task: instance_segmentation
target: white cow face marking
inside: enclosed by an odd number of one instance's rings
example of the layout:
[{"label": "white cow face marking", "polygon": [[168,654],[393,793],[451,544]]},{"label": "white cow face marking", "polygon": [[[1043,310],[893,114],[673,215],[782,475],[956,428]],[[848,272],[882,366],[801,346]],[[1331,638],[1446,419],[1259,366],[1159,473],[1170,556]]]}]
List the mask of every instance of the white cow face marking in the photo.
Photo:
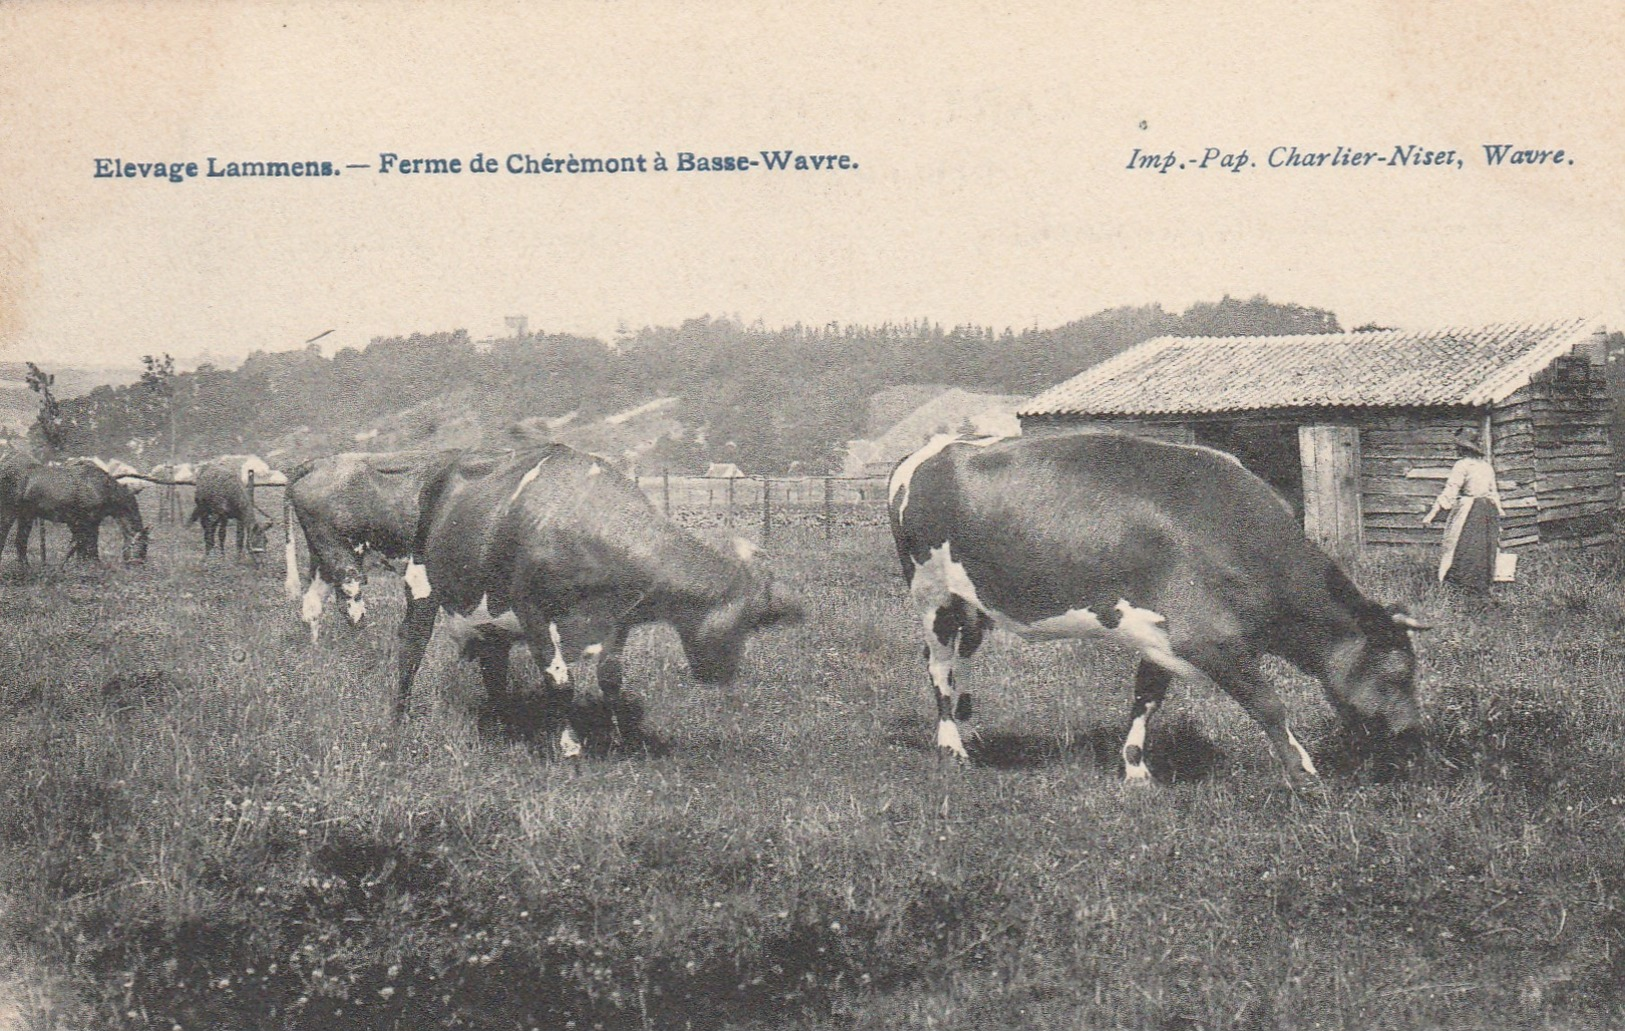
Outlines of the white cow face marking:
[{"label": "white cow face marking", "polygon": [[587,477],[595,477],[602,474],[602,468],[595,462],[589,469],[587,473]]},{"label": "white cow face marking", "polygon": [[417,563],[415,559],[409,559],[403,578],[410,592],[412,598],[420,600],[430,597],[431,587],[425,567]]}]

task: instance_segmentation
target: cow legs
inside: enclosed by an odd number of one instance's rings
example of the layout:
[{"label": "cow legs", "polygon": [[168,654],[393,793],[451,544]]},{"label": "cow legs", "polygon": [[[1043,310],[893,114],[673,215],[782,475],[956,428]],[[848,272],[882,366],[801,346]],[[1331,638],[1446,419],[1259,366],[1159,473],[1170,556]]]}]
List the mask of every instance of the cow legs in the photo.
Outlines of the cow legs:
[{"label": "cow legs", "polygon": [[622,732],[620,721],[623,681],[623,663],[620,654],[625,642],[626,629],[616,626],[597,647],[598,655],[596,666],[596,675],[598,687],[610,715],[615,742],[620,743]]},{"label": "cow legs", "polygon": [[479,663],[489,702],[495,705],[505,705],[511,697],[508,684],[512,643],[507,638],[476,642],[468,649]]},{"label": "cow legs", "polygon": [[400,648],[399,655],[399,684],[395,715],[399,718],[406,714],[412,680],[421,664],[423,655],[434,628],[439,604],[430,596],[414,597],[409,586],[407,592],[407,610],[399,631]]},{"label": "cow legs", "polygon": [[549,714],[562,710],[563,717],[557,740],[560,757],[579,758],[583,753],[580,738],[572,722],[572,713],[574,692],[568,664],[564,658],[562,641],[557,627],[549,615],[530,603],[515,605],[515,612],[539,665],[543,654],[551,655],[543,671],[543,693]]},{"label": "cow legs", "polygon": [[16,540],[15,544],[19,563],[24,567],[28,565],[27,547],[32,529],[33,519],[25,515],[18,517],[16,527]]},{"label": "cow legs", "polygon": [[1253,659],[1236,659],[1227,664],[1228,668],[1216,672],[1214,678],[1261,726],[1290,785],[1296,788],[1309,786],[1317,781],[1318,773],[1309,755],[1287,726],[1285,706],[1273,685],[1266,680]]},{"label": "cow legs", "polygon": [[927,613],[924,618],[927,637],[925,652],[928,676],[935,692],[938,719],[937,744],[941,750],[961,761],[968,760],[957,722],[970,719],[972,705],[969,693],[957,693],[954,674],[956,657],[970,657],[980,644],[984,628],[978,615],[971,613],[961,599],[953,598],[949,603]]},{"label": "cow legs", "polygon": [[310,630],[312,645],[316,644],[319,638],[320,622],[326,601],[333,594],[333,588],[317,570],[313,569],[309,586],[304,593],[301,604],[301,619],[306,622]]},{"label": "cow legs", "polygon": [[1149,784],[1152,778],[1144,761],[1146,733],[1150,718],[1162,704],[1172,676],[1168,670],[1148,660],[1142,659],[1137,670],[1130,726],[1122,748],[1125,784]]}]

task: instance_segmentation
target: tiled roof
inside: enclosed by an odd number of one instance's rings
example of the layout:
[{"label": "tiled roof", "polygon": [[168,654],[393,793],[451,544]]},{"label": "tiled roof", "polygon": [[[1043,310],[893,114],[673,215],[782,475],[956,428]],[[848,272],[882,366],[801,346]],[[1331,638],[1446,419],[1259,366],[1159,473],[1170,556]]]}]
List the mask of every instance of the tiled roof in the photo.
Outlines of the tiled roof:
[{"label": "tiled roof", "polygon": [[1292,408],[1348,407],[1481,406],[1502,400],[1593,331],[1590,320],[1577,318],[1539,323],[1502,324],[1438,330],[1243,337],[1163,337],[1147,341],[1033,397],[1017,408],[1020,416],[1082,415],[1087,416],[1168,415]]}]

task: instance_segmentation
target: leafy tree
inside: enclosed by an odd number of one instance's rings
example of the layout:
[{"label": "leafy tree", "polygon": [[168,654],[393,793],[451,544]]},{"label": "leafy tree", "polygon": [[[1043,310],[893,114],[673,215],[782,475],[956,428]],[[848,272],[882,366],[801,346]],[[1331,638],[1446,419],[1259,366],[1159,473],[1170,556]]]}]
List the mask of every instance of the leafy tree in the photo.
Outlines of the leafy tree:
[{"label": "leafy tree", "polygon": [[174,358],[166,353],[161,356],[147,355],[142,357],[143,371],[138,385],[145,391],[145,408],[155,421],[167,428],[169,461],[174,461],[176,455],[177,435],[177,421]]},{"label": "leafy tree", "polygon": [[35,427],[45,443],[47,457],[53,457],[62,451],[65,443],[65,432],[62,410],[51,389],[56,377],[45,372],[34,362],[27,362],[26,382],[30,390],[41,396],[41,409],[36,421]]}]

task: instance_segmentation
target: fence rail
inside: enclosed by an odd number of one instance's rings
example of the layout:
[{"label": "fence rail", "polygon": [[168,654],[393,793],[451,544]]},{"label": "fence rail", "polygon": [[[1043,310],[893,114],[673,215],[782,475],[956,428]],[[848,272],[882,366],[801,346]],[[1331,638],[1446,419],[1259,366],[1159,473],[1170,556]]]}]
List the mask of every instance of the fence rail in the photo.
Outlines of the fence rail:
[{"label": "fence rail", "polygon": [[661,511],[684,525],[721,526],[741,529],[758,528],[764,545],[778,529],[820,527],[826,540],[833,539],[837,528],[885,524],[886,478],[878,477],[809,476],[805,477],[720,477],[686,476],[663,473],[637,476],[637,484]]}]

